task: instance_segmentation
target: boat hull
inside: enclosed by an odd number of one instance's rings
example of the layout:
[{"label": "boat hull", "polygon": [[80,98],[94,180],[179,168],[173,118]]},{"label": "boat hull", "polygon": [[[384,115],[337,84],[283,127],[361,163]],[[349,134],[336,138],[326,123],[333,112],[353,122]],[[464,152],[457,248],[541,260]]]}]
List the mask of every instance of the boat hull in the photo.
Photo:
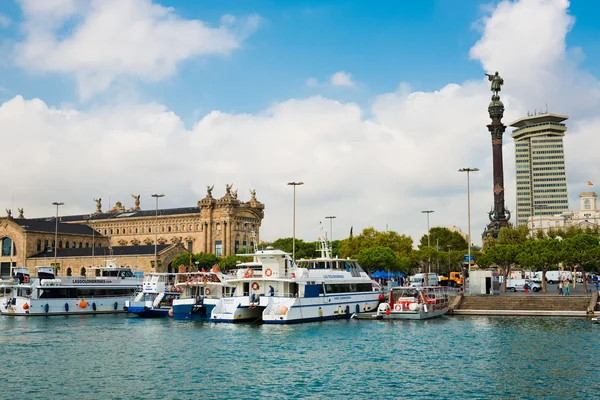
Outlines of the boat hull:
[{"label": "boat hull", "polygon": [[202,305],[190,304],[174,304],[172,308],[172,316],[174,319],[191,320],[208,320],[214,307],[214,304],[206,304]]},{"label": "boat hull", "polygon": [[62,315],[114,314],[119,313],[125,313],[125,303],[129,298],[122,297],[118,298],[114,297],[112,298],[108,297],[100,299],[99,298],[61,299],[36,299],[16,298],[14,303],[6,304],[0,308],[0,315],[15,316],[39,316]]},{"label": "boat hull", "polygon": [[321,321],[336,319],[349,319],[352,315],[376,310],[380,302],[378,293],[368,293],[350,296],[307,298],[269,298],[270,303],[263,314],[263,322],[266,324],[292,324]]},{"label": "boat hull", "polygon": [[138,317],[147,318],[163,318],[169,316],[170,307],[153,308],[145,306],[131,306],[131,305],[127,308],[127,312],[133,314],[137,315]]},{"label": "boat hull", "polygon": [[444,309],[434,310],[427,312],[423,310],[412,311],[408,310],[404,311],[392,311],[388,314],[383,314],[383,319],[394,320],[422,320],[434,318],[442,316],[448,313],[448,309],[446,308]]}]

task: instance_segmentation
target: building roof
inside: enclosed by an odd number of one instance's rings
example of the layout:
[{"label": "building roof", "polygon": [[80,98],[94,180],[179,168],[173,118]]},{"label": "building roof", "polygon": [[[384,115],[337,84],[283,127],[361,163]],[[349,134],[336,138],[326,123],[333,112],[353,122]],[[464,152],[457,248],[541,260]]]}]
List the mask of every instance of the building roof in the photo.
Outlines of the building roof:
[{"label": "building roof", "polygon": [[541,124],[546,122],[550,122],[559,123],[568,119],[568,116],[556,114],[548,113],[542,113],[544,114],[539,114],[531,116],[523,117],[509,124],[510,126],[515,127],[523,127],[528,125],[532,125]]},{"label": "building roof", "polygon": [[103,236],[96,232],[95,234],[93,229],[86,225],[76,224],[68,224],[59,222],[57,227],[54,217],[52,220],[30,219],[12,219],[11,221],[22,227],[25,231],[44,232],[49,232],[54,233],[57,231],[61,234],[78,234],[76,235]]},{"label": "building roof", "polygon": [[[105,220],[110,219],[144,217],[155,216],[157,212],[156,210],[141,210],[137,211],[109,212],[100,213],[62,216],[60,216],[58,220],[66,222],[92,220]],[[158,216],[181,215],[199,213],[201,209],[198,207],[181,207],[183,208],[158,209]],[[31,220],[50,221],[54,221],[56,217],[45,217],[41,218],[35,218]]]},{"label": "building roof", "polygon": [[[112,255],[108,247],[94,247],[94,256],[99,258],[102,257],[136,256],[144,256],[153,255],[155,252],[155,245],[140,245],[136,246],[112,246]],[[57,249],[56,258],[82,257],[92,257],[92,247],[89,248],[79,248]],[[28,258],[54,258],[54,251],[50,250],[51,251],[45,251]],[[156,248],[157,254],[168,248],[177,245],[169,244],[165,244],[161,245],[157,245]]]}]

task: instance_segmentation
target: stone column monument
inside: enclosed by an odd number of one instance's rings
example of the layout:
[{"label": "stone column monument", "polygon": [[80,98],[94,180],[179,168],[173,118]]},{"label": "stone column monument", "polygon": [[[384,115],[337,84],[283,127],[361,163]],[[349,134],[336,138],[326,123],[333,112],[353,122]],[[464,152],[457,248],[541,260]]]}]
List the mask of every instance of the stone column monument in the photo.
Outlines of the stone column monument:
[{"label": "stone column monument", "polygon": [[497,71],[494,75],[486,74],[491,82],[491,90],[493,93],[488,109],[489,115],[492,121],[487,127],[492,136],[493,176],[493,182],[494,204],[493,208],[489,213],[489,218],[490,222],[486,228],[482,236],[484,245],[488,238],[497,238],[501,227],[509,227],[510,212],[505,207],[503,168],[502,141],[503,134],[506,128],[502,121],[504,110],[504,106],[500,99],[499,93],[504,82]]}]

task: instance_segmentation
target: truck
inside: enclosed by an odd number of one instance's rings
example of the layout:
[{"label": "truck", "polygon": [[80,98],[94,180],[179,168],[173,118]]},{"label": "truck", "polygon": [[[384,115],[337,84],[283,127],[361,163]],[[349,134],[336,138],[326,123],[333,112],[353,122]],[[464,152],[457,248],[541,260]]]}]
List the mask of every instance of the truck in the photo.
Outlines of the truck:
[{"label": "truck", "polygon": [[[545,277],[547,283],[552,284],[558,283],[558,282],[567,280],[572,281],[572,271],[551,270],[553,271],[547,271]],[[537,272],[535,278],[541,282],[542,276],[542,272]]]},{"label": "truck", "polygon": [[463,285],[463,279],[460,272],[458,272],[452,271],[454,272],[450,272],[448,276],[443,275],[439,277],[440,284],[441,286],[460,287]]}]

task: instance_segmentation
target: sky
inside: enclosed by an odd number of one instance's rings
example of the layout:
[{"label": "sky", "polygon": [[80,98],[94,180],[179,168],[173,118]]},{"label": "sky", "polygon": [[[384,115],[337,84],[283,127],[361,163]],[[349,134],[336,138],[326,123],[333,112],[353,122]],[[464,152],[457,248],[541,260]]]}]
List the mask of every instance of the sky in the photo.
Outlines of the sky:
[{"label": "sky", "polygon": [[[325,217],[332,216],[333,239],[341,239],[370,226],[411,236],[416,243],[427,230],[426,210],[435,210],[429,216],[429,226],[456,226],[467,232],[467,178],[457,169],[474,166],[481,170],[470,176],[472,242],[479,244],[493,204],[491,138],[487,129],[490,86],[484,73],[499,71],[505,82],[501,93],[506,125],[530,112],[544,110],[569,116],[564,140],[570,209],[579,209],[578,193],[589,190],[588,180],[600,185],[600,163],[596,162],[600,139],[600,44],[600,2],[570,2],[566,0],[381,2],[358,1],[164,0],[4,0],[0,2],[0,174],[0,209],[24,208],[26,217],[50,216],[55,214],[54,201],[63,201],[62,215],[95,212],[94,198],[102,198],[104,211],[120,200],[126,208],[134,205],[130,194],[141,194],[141,208],[154,209],[151,193],[165,193],[159,208],[190,207],[206,195],[206,187],[214,184],[213,197],[223,196],[226,184],[233,184],[241,201],[249,201],[251,188],[266,207],[260,238],[269,241],[292,236],[294,194],[289,181],[305,182],[296,188],[296,237],[313,242],[331,227]],[[514,144],[508,127],[503,142],[506,207],[515,211]]]}]

